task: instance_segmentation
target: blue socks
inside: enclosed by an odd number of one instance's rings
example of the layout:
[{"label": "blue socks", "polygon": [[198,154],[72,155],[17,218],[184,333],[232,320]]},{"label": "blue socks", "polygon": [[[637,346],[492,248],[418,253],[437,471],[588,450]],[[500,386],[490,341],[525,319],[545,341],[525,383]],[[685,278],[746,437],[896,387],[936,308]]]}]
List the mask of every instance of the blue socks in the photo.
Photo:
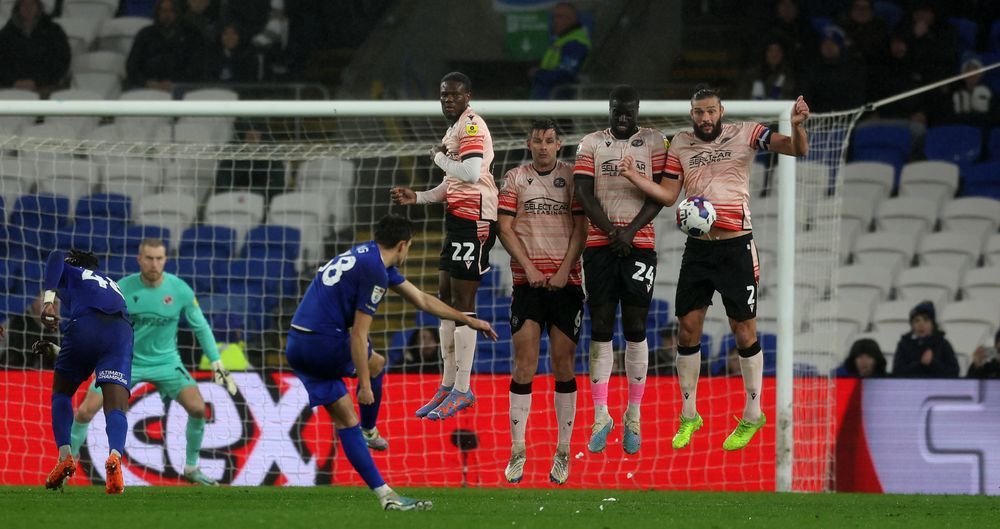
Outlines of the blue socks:
[{"label": "blue socks", "polygon": [[349,461],[370,489],[375,489],[386,484],[376,467],[366,443],[362,435],[360,425],[344,429],[338,429],[337,433],[344,451]]},{"label": "blue socks", "polygon": [[[110,450],[117,450],[119,454],[125,454],[124,448],[126,435],[128,427],[125,413],[121,410],[105,411],[106,421],[106,432],[108,439]],[[72,421],[72,415],[70,415],[70,424]]]},{"label": "blue socks", "polygon": [[72,407],[71,396],[63,393],[53,393],[51,397],[51,413],[52,429],[57,447],[67,446],[71,444],[71,431],[73,420],[73,411]]},{"label": "blue socks", "polygon": [[367,405],[359,404],[360,420],[361,427],[366,430],[375,429],[382,398],[383,381],[385,374],[384,368],[377,376],[371,379],[371,383],[374,400],[371,405]]}]

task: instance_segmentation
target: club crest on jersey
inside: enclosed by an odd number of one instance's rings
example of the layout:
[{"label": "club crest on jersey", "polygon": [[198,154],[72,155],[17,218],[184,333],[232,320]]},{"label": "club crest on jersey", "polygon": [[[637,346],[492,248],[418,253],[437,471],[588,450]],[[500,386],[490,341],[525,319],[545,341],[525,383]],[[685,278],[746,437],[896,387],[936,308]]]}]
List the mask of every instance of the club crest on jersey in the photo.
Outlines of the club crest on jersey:
[{"label": "club crest on jersey", "polygon": [[466,134],[470,136],[474,136],[478,134],[478,126],[474,122],[470,121],[465,124],[465,130]]},{"label": "club crest on jersey", "polygon": [[566,182],[565,178],[561,177],[558,177],[554,179],[553,184],[556,188],[562,188],[566,186]]},{"label": "club crest on jersey", "polygon": [[527,178],[527,181],[529,185],[533,183],[533,178]]},{"label": "club crest on jersey", "polygon": [[639,138],[632,140],[631,145],[634,147],[642,147],[645,143],[643,139],[642,138]]},{"label": "club crest on jersey", "polygon": [[611,147],[609,146],[613,143],[612,142],[610,139],[606,139],[605,141],[606,147]]},{"label": "club crest on jersey", "polygon": [[380,286],[376,285],[373,288],[371,295],[371,302],[374,304],[378,304],[383,297],[385,293],[386,289]]},{"label": "club crest on jersey", "polygon": [[173,301],[174,301],[172,296],[168,295],[163,298],[163,303],[166,305],[172,305]]}]

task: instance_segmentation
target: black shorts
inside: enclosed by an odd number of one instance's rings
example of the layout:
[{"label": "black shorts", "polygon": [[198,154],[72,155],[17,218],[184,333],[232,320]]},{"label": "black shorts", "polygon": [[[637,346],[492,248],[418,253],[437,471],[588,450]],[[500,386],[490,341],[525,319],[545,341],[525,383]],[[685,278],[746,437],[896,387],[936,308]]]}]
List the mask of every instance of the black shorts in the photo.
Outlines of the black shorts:
[{"label": "black shorts", "polygon": [[465,280],[480,281],[483,275],[490,271],[489,254],[496,241],[496,222],[483,220],[475,221],[462,218],[447,214],[445,221],[445,240],[440,257],[439,270],[449,272],[452,278]]},{"label": "black shorts", "polygon": [[688,237],[682,259],[676,294],[675,313],[679,318],[694,310],[710,306],[715,290],[721,294],[728,318],[738,321],[745,321],[756,317],[759,272],[757,252],[751,233],[733,239],[709,241]]},{"label": "black shorts", "polygon": [[623,257],[615,254],[609,246],[587,247],[583,254],[583,262],[587,301],[592,306],[602,305],[610,303],[638,307],[648,307],[651,301],[656,269],[657,259],[655,251],[649,248],[632,248],[630,255]]},{"label": "black shorts", "polygon": [[584,296],[583,289],[577,285],[569,285],[557,291],[550,291],[544,288],[534,288],[526,284],[513,286],[510,323],[512,334],[516,334],[520,329],[526,320],[532,320],[551,333],[551,328],[555,326],[574,342],[578,342],[583,316],[583,304]]}]

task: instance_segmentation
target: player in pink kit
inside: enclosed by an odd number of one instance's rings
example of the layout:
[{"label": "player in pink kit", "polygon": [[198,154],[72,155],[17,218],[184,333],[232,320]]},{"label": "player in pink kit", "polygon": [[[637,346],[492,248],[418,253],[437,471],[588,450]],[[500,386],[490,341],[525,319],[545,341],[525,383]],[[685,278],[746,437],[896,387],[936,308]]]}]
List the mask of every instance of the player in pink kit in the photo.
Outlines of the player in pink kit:
[{"label": "player in pink kit", "polygon": [[716,91],[700,88],[691,99],[692,131],[679,132],[673,139],[667,157],[666,177],[658,185],[648,181],[636,169],[636,161],[624,159],[619,172],[650,197],[665,205],[673,205],[683,188],[686,196],[703,196],[715,206],[718,216],[712,230],[705,236],[688,238],[682,260],[675,304],[679,324],[677,368],[683,401],[679,428],[671,443],[675,449],[684,448],[704,421],[696,411],[696,392],[701,362],[700,341],[705,316],[715,291],[721,294],[738,350],[746,395],[745,408],[736,428],[723,443],[724,450],[737,450],[746,446],[766,421],[760,405],[762,386],[763,356],[757,339],[755,322],[759,273],[756,248],[753,241],[749,201],[749,180],[753,158],[759,150],[794,156],[806,155],[808,147],[805,125],[810,109],[801,96],[795,101],[791,119],[793,129],[791,137],[774,132],[756,122],[723,123],[724,108]]},{"label": "player in pink kit", "polygon": [[[474,319],[476,295],[481,279],[489,270],[489,253],[496,241],[497,189],[490,171],[494,157],[492,138],[484,120],[468,105],[471,98],[471,80],[459,71],[443,76],[440,87],[440,98],[443,114],[451,123],[440,144],[432,149],[433,162],[446,173],[443,182],[434,189],[419,193],[403,186],[391,189],[392,201],[402,205],[446,202],[445,239],[439,266],[439,298]],[[443,362],[442,383],[429,402],[415,412],[418,417],[434,420],[446,418],[474,404],[475,397],[469,386],[478,333],[470,327],[443,319],[439,327]]]},{"label": "player in pink kit", "polygon": [[577,198],[589,219],[589,232],[583,256],[585,283],[592,324],[590,355],[590,379],[595,408],[595,417],[588,449],[594,453],[603,451],[614,424],[607,407],[608,385],[613,365],[612,341],[617,307],[621,306],[623,331],[626,340],[625,369],[628,380],[628,404],[624,416],[623,450],[634,455],[640,448],[640,406],[645,386],[648,363],[648,347],[646,341],[646,324],[656,270],[655,235],[651,221],[662,208],[619,174],[619,162],[631,158],[633,170],[654,185],[664,176],[667,142],[660,131],[637,126],[639,95],[633,87],[622,85],[612,90],[609,99],[609,128],[586,135],[579,145],[574,172]]},{"label": "player in pink kit", "polygon": [[525,432],[531,407],[533,378],[537,368],[542,330],[548,329],[555,389],[554,401],[558,428],[558,441],[549,478],[553,483],[562,484],[567,481],[569,472],[569,447],[576,411],[577,388],[574,369],[574,357],[583,315],[583,295],[580,260],[587,234],[587,224],[582,208],[574,201],[573,166],[556,158],[561,147],[558,126],[553,119],[533,121],[527,145],[533,162],[512,169],[506,173],[499,199],[499,234],[501,241],[512,257],[511,264],[514,283],[510,322],[513,335],[514,363],[509,395],[512,444],[511,457],[505,471],[505,479],[513,484],[521,481],[526,457]]}]

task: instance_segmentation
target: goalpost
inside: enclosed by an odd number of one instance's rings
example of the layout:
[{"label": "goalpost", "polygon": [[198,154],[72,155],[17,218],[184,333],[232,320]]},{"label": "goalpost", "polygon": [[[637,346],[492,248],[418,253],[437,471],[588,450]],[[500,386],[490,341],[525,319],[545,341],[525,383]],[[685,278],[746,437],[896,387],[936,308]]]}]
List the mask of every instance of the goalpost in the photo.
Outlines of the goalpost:
[{"label": "goalpost", "polygon": [[[323,412],[310,413],[281,355],[288,320],[315,267],[370,235],[373,222],[388,211],[404,212],[419,222],[412,257],[402,272],[424,290],[434,291],[444,216],[439,206],[399,208],[389,205],[388,189],[395,184],[427,190],[442,177],[428,156],[447,126],[437,102],[111,101],[40,101],[9,103],[0,110],[0,166],[0,195],[4,200],[4,309],[10,335],[32,331],[15,326],[40,290],[40,262],[51,248],[85,247],[99,253],[102,269],[113,277],[135,272],[135,244],[147,235],[166,239],[171,271],[189,280],[221,342],[241,343],[252,367],[237,375],[241,393],[233,400],[200,377],[200,388],[213,413],[201,454],[204,471],[233,484],[354,482],[345,465],[335,468],[336,450]],[[810,117],[810,155],[805,161],[779,155],[755,164],[750,205],[761,256],[760,329],[776,338],[774,378],[765,380],[765,409],[772,420],[754,444],[737,454],[721,454],[721,444],[743,402],[739,377],[702,377],[700,407],[707,424],[686,453],[671,452],[669,443],[680,407],[675,379],[667,368],[651,379],[644,408],[642,452],[630,462],[613,441],[603,455],[585,452],[592,410],[586,376],[582,376],[569,485],[737,490],[819,491],[832,489],[835,398],[828,370],[846,356],[846,345],[829,342],[838,333],[832,316],[805,321],[811,303],[835,296],[836,272],[844,254],[841,250],[839,172],[856,114]],[[414,329],[437,326],[435,320],[389,297],[380,310],[371,341],[392,362],[379,427],[392,446],[377,462],[393,484],[499,486],[509,449],[507,401],[511,348],[508,334],[496,345],[479,342],[473,385],[480,399],[479,408],[434,425],[411,416],[437,383],[432,364],[403,365]],[[471,106],[485,118],[494,138],[495,178],[527,160],[524,143],[532,117],[556,117],[564,129],[562,158],[572,161],[575,145],[584,134],[607,127],[607,101],[473,101]],[[15,468],[17,447],[48,438],[46,375],[35,358],[16,348],[9,336],[3,357],[0,456],[0,483],[37,481],[36,468]],[[175,483],[184,448],[184,411],[160,402],[148,388],[136,388],[130,413],[127,483]],[[555,436],[547,355],[543,351],[527,439],[530,454],[524,484],[543,487]],[[659,265],[649,330],[651,352],[672,312],[679,256],[672,209],[666,208],[656,220]],[[509,315],[509,258],[498,243],[491,257],[495,270],[480,287],[479,314],[502,328]],[[759,120],[788,135],[791,102],[724,101],[727,120]],[[642,101],[639,123],[671,135],[690,126],[688,101]],[[710,309],[703,347],[710,346],[711,370],[725,369],[726,322],[719,302]],[[95,417],[84,452],[103,446],[103,419]],[[588,336],[582,336],[577,353],[578,374],[585,374]],[[612,380],[610,405],[614,408],[625,382]],[[266,181],[249,194],[238,179]],[[100,480],[101,465],[92,465],[90,478]]]}]

